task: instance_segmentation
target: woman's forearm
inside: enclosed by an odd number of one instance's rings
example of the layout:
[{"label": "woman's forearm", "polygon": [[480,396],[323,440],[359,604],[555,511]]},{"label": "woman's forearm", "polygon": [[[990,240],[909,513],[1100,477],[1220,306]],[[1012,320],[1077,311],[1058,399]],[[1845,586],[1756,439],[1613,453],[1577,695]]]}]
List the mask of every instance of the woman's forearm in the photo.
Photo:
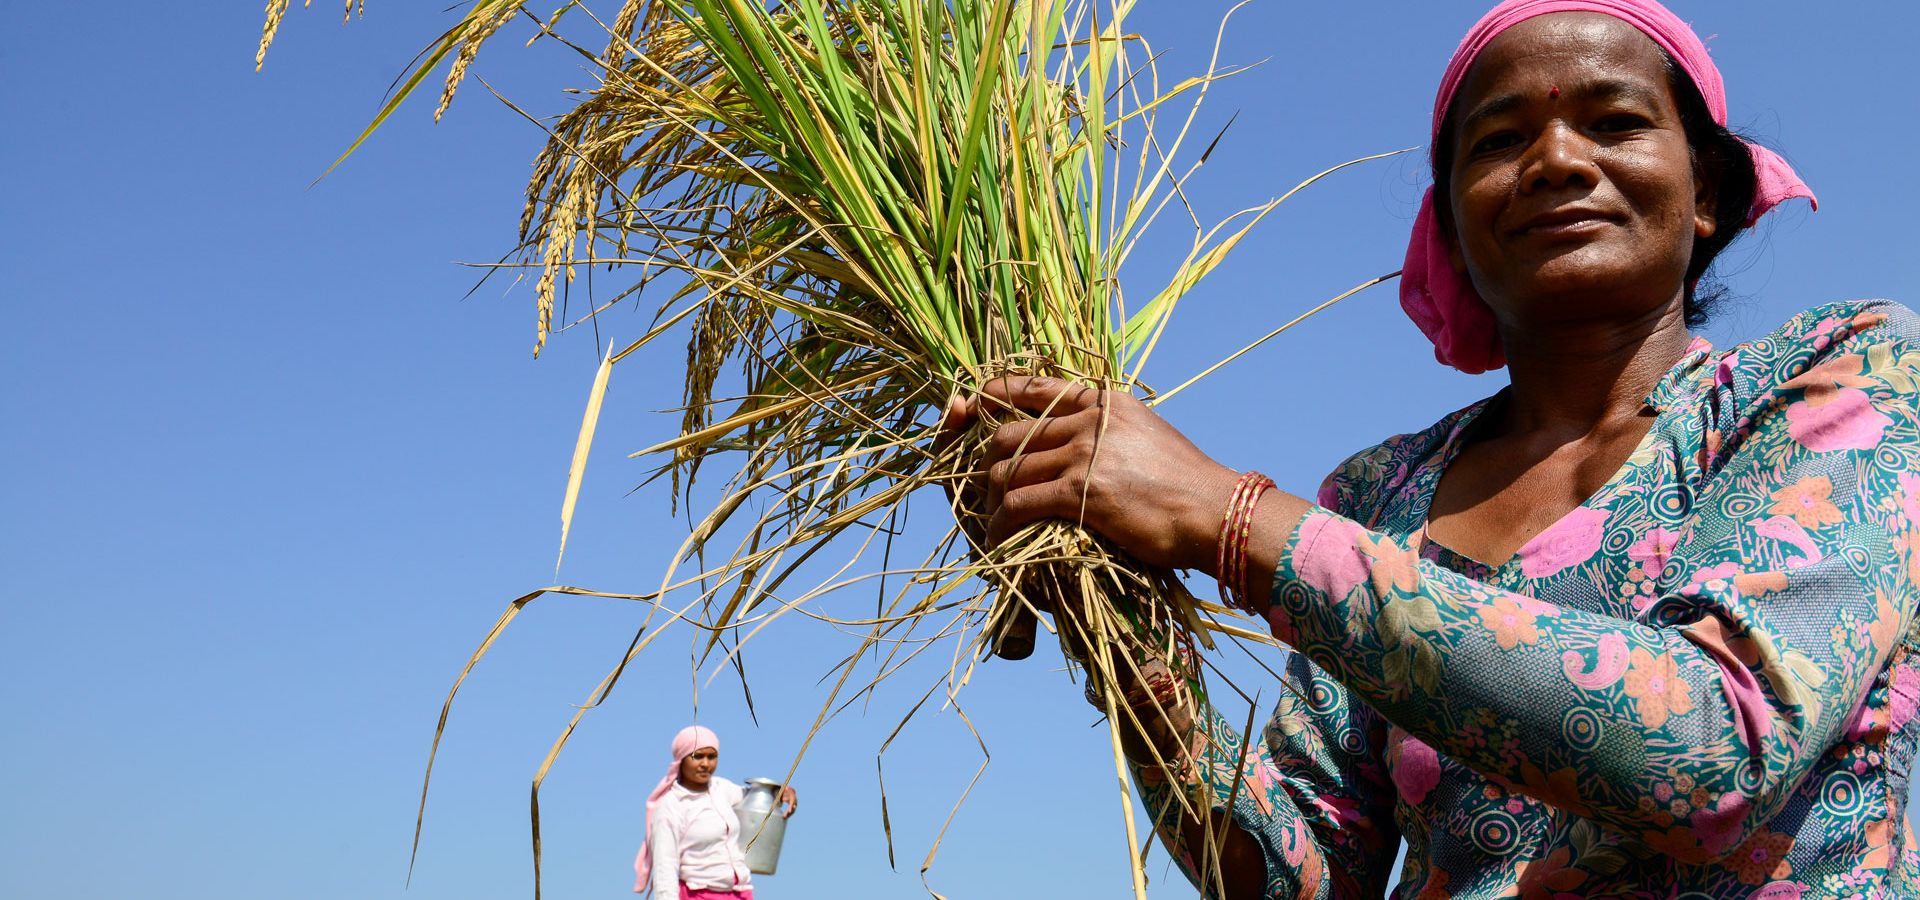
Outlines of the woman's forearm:
[{"label": "woman's forearm", "polygon": [[[1300,812],[1290,802],[1274,803],[1251,765],[1243,737],[1217,713],[1210,713],[1208,723],[1199,727],[1186,714],[1140,716],[1140,728],[1123,728],[1123,744],[1146,807],[1168,852],[1209,900],[1259,900],[1316,895],[1324,868]],[[1276,835],[1285,835],[1294,842],[1291,855],[1279,847],[1265,847],[1242,819],[1248,817],[1272,844]]]},{"label": "woman's forearm", "polygon": [[[1258,843],[1227,811],[1215,808],[1206,809],[1206,821],[1182,811],[1171,784],[1164,782],[1151,786],[1139,780],[1143,803],[1155,818],[1156,830],[1172,854],[1196,885],[1205,885],[1204,894],[1209,900],[1267,900],[1267,862]],[[1204,850],[1218,840],[1217,866],[1213,854]],[[1136,781],[1141,777],[1136,768]]]}]

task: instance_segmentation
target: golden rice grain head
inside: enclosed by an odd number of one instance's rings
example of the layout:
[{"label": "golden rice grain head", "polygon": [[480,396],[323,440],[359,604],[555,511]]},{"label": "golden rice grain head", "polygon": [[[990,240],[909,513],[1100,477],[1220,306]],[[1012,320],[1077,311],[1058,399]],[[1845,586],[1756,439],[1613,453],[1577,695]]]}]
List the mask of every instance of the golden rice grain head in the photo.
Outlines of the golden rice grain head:
[{"label": "golden rice grain head", "polygon": [[265,55],[275,36],[289,4],[289,0],[268,0],[266,8],[266,16],[261,39],[256,54],[256,71],[260,71],[263,65]]},{"label": "golden rice grain head", "polygon": [[625,0],[610,30],[609,44],[602,58],[609,67],[617,65],[624,60],[635,25],[647,0]]},{"label": "golden rice grain head", "polygon": [[509,4],[504,8],[489,15],[471,27],[463,38],[460,49],[449,71],[434,117],[436,123],[448,107],[458,86],[464,78],[468,68],[476,57],[481,44],[502,27],[518,9],[518,4]]}]

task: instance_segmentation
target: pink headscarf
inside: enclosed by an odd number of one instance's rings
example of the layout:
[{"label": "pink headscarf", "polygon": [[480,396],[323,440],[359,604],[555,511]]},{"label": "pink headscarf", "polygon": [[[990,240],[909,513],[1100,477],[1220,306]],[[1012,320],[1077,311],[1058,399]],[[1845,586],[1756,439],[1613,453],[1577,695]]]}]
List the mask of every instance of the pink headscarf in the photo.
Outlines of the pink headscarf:
[{"label": "pink headscarf", "polygon": [[[1400,285],[1401,307],[1435,346],[1436,360],[1472,375],[1506,365],[1493,315],[1466,275],[1454,271],[1435,215],[1433,190],[1427,190],[1413,227]],[[1724,82],[1703,43],[1688,25],[1655,0],[1505,0],[1490,11],[1467,33],[1450,61],[1436,96],[1430,133],[1436,142],[1450,104],[1473,63],[1495,37],[1514,25],[1531,18],[1557,12],[1597,12],[1622,20],[1646,34],[1674,59],[1699,90],[1716,122],[1725,126],[1728,116]],[[1749,143],[1756,175],[1755,199],[1747,220],[1748,225],[1781,202],[1798,196],[1808,199],[1817,210],[1817,199],[1781,157],[1764,147]]]},{"label": "pink headscarf", "polygon": [[672,762],[665,775],[648,796],[646,805],[647,833],[635,861],[636,881],[634,892],[643,892],[648,888],[651,868],[651,839],[653,814],[658,803],[677,781],[681,765],[685,758],[702,748],[712,748],[717,752],[720,746],[716,733],[703,726],[693,725],[682,729],[674,737],[671,746]]}]

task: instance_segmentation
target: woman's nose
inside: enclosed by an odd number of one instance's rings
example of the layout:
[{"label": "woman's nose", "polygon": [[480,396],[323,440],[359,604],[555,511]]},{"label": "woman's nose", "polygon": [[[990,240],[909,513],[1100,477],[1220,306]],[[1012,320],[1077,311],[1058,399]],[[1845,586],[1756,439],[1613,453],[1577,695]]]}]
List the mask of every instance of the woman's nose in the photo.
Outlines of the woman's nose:
[{"label": "woman's nose", "polygon": [[1593,158],[1593,142],[1574,128],[1563,122],[1555,122],[1548,125],[1535,140],[1522,162],[1521,185],[1527,191],[1548,190],[1574,185],[1592,187],[1598,184],[1599,172]]}]

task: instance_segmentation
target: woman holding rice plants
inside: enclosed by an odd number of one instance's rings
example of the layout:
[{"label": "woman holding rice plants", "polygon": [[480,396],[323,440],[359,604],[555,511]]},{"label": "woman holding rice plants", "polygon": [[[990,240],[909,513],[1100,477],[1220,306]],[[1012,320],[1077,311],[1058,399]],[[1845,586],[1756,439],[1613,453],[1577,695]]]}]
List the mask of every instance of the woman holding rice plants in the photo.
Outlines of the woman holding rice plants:
[{"label": "woman holding rice plants", "polygon": [[[1472,373],[1507,365],[1512,384],[1492,397],[1350,457],[1309,501],[1217,464],[1132,397],[1043,378],[1002,378],[953,406],[951,423],[1004,403],[1039,416],[1000,428],[986,458],[991,541],[1047,517],[1080,521],[1150,564],[1206,571],[1293,648],[1287,694],[1258,741],[1246,746],[1223,718],[1159,720],[1146,740],[1183,762],[1172,776],[1213,793],[1210,820],[1181,819],[1169,782],[1148,765],[1135,774],[1186,872],[1230,897],[1380,896],[1400,838],[1409,844],[1398,897],[1767,897],[1920,896],[1920,851],[1903,817],[1920,685],[1913,630],[1920,553],[1920,319],[1890,302],[1838,302],[1807,311],[1764,338],[1721,351],[1692,335],[1710,299],[1698,282],[1720,249],[1780,201],[1813,195],[1779,156],[1730,135],[1720,75],[1692,30],[1653,0],[1508,0],[1486,15],[1460,45],[1439,88],[1432,121],[1434,186],[1415,221],[1401,303],[1435,345],[1438,361]],[[1164,703],[1184,682],[1148,676],[1129,686],[1125,704]]]}]

